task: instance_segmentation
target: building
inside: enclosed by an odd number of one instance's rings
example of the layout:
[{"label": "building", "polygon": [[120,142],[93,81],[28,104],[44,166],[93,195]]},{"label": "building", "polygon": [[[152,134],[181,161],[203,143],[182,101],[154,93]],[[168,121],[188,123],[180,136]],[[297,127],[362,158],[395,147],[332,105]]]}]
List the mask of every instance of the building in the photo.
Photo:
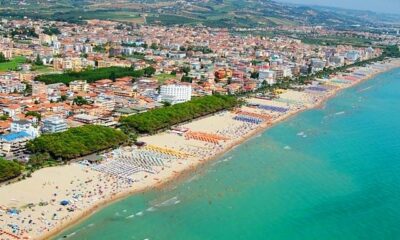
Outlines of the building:
[{"label": "building", "polygon": [[37,128],[33,126],[33,125],[30,121],[24,120],[19,120],[17,121],[13,121],[11,124],[10,130],[12,133],[19,132],[25,132],[29,134],[32,138],[35,138],[39,136],[39,132]]},{"label": "building", "polygon": [[20,81],[9,79],[1,79],[0,82],[0,93],[4,93],[8,94],[10,93],[14,93],[19,92],[17,93],[23,92],[26,88],[26,84],[25,84]]},{"label": "building", "polygon": [[275,72],[271,70],[267,69],[260,69],[258,78],[260,83],[263,83],[265,81],[270,85],[274,84],[275,82]]},{"label": "building", "polygon": [[68,128],[68,126],[65,120],[59,117],[51,117],[43,120],[42,132],[54,133],[66,131]]},{"label": "building", "polygon": [[87,92],[88,90],[88,88],[89,84],[88,86],[86,79],[85,81],[81,80],[78,80],[70,82],[69,86],[70,90],[70,91],[75,92]]},{"label": "building", "polygon": [[48,89],[46,84],[42,82],[40,82],[34,81],[32,84],[32,96],[38,96],[43,95],[47,96],[47,93]]},{"label": "building", "polygon": [[360,57],[361,57],[359,52],[357,51],[350,51],[346,53],[346,59],[352,62],[354,62],[360,59]]},{"label": "building", "polygon": [[165,85],[161,86],[160,91],[160,97],[159,101],[163,101],[168,102],[172,104],[180,103],[184,102],[189,101],[191,100],[192,90],[192,86],[189,84],[173,84],[169,85]]},{"label": "building", "polygon": [[26,143],[33,138],[26,132],[22,131],[23,132],[16,132],[3,135],[0,136],[0,155],[5,158],[10,160],[14,160],[14,159],[27,161],[26,148]]},{"label": "building", "polygon": [[77,114],[79,115],[75,115],[74,118],[75,121],[87,124],[97,124],[99,121],[99,117],[85,114]]}]

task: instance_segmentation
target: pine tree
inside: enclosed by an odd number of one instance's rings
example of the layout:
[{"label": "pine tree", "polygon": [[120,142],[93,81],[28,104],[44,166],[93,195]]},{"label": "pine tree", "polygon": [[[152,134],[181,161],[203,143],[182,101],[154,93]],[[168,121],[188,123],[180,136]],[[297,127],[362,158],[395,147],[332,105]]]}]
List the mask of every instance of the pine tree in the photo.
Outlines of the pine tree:
[{"label": "pine tree", "polygon": [[0,63],[7,62],[7,60],[2,52],[0,52]]},{"label": "pine tree", "polygon": [[35,62],[35,65],[42,66],[43,64],[43,63],[42,59],[41,59],[39,54],[37,54]]}]

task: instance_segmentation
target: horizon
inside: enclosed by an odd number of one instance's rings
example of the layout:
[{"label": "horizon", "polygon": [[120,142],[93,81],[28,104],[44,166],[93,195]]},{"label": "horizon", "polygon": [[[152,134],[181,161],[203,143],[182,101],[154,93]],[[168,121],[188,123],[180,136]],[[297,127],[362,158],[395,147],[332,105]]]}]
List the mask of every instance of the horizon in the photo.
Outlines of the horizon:
[{"label": "horizon", "polygon": [[333,2],[330,1],[328,2],[324,0],[275,0],[278,2],[295,4],[306,5],[322,6],[327,7],[334,7],[351,10],[359,10],[364,11],[362,10],[370,11],[378,13],[387,13],[399,15],[400,11],[400,1],[396,0],[382,0],[378,2],[374,0],[337,0]]}]

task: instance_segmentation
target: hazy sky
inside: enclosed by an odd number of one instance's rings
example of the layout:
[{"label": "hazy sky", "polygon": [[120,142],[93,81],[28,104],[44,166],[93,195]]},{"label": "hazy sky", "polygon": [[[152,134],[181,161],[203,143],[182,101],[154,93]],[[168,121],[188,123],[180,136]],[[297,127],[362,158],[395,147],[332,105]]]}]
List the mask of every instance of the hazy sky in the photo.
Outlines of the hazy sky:
[{"label": "hazy sky", "polygon": [[330,6],[346,8],[354,9],[369,10],[380,12],[385,12],[396,13],[400,14],[400,0],[278,0],[276,1],[284,2],[302,4],[313,4],[326,6]]}]

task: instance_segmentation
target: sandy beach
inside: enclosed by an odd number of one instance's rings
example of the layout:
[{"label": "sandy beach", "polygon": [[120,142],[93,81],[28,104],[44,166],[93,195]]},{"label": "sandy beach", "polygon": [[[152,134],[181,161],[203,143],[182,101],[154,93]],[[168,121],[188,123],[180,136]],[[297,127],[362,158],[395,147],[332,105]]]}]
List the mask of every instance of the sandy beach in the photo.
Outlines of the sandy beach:
[{"label": "sandy beach", "polygon": [[0,187],[0,239],[48,239],[68,227],[78,222],[93,213],[99,208],[124,197],[153,188],[158,188],[186,174],[190,174],[203,164],[222,155],[229,150],[277,123],[305,110],[318,107],[342,90],[394,68],[400,67],[400,60],[392,60],[381,63],[376,63],[365,67],[353,68],[349,72],[338,74],[327,79],[316,79],[312,85],[301,86],[302,90],[282,90],[277,97],[272,99],[262,96],[246,99],[247,105],[233,111],[226,111],[177,126],[172,130],[150,136],[142,137],[138,140],[145,142],[146,146],[139,148],[133,146],[116,149],[103,155],[103,161],[98,164],[90,164],[86,161],[38,170],[32,176],[21,181]]}]

